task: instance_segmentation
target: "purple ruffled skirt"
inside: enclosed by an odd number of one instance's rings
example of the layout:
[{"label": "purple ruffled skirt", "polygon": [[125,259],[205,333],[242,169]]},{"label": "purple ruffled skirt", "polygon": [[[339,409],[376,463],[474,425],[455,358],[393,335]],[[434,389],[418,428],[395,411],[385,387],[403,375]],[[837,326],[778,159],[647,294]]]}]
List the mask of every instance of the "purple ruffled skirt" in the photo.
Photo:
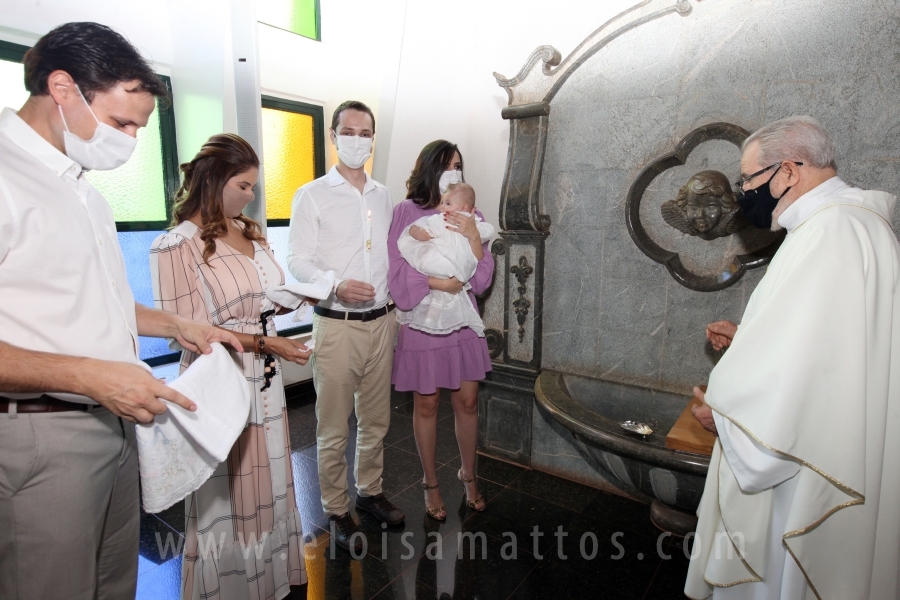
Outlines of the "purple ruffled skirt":
[{"label": "purple ruffled skirt", "polygon": [[446,335],[434,335],[411,329],[406,324],[400,328],[393,361],[392,382],[397,391],[414,391],[424,395],[434,394],[438,388],[459,389],[461,381],[481,381],[492,368],[486,340],[467,327]]}]

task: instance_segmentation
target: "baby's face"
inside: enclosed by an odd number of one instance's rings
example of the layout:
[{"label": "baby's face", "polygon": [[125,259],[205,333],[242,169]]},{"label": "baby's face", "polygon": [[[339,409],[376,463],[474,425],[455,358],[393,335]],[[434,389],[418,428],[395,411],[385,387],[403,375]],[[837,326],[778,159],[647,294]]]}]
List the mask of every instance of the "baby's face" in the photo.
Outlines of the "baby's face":
[{"label": "baby's face", "polygon": [[471,207],[462,201],[459,194],[451,192],[447,192],[442,196],[438,208],[442,213],[451,212],[471,212]]}]

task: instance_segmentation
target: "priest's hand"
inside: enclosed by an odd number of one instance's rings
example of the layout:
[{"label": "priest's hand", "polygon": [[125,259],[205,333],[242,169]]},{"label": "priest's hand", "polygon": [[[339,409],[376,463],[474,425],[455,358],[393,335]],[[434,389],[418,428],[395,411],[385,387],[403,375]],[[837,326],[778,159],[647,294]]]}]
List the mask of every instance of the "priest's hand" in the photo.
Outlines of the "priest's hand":
[{"label": "priest's hand", "polygon": [[706,329],[706,335],[715,350],[719,351],[726,347],[730,346],[733,338],[736,333],[738,326],[730,321],[724,320],[709,324]]},{"label": "priest's hand", "polygon": [[696,397],[702,401],[703,405],[696,405],[691,407],[691,411],[694,416],[705,429],[717,435],[717,430],[712,410],[705,402],[705,393],[697,387],[693,387],[693,391]]}]

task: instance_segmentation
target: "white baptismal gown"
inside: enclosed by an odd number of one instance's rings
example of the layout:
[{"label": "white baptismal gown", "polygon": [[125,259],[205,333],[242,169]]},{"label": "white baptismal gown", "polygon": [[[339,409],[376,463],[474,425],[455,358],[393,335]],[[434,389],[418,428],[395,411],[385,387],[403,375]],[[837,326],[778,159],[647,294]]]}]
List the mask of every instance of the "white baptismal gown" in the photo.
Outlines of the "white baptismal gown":
[{"label": "white baptismal gown", "polygon": [[[444,223],[442,212],[418,220],[404,230],[398,240],[398,247],[404,259],[416,270],[431,277],[446,278],[454,277],[465,284],[474,275],[478,262],[473,254],[468,239]],[[437,290],[433,290],[411,311],[398,311],[398,324],[408,324],[411,328],[433,334],[448,334],[467,326],[480,336],[484,337],[484,324],[466,294],[453,294]],[[494,233],[494,227],[475,217],[482,244],[487,242]],[[414,224],[432,235],[432,240],[422,242],[414,239],[408,231]]]}]

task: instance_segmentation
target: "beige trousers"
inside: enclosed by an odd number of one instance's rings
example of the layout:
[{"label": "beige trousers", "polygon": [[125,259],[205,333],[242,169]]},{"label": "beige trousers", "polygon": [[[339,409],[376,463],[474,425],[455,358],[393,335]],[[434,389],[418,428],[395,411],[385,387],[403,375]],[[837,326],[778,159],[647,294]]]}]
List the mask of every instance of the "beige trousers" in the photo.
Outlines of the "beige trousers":
[{"label": "beige trousers", "polygon": [[103,407],[87,412],[71,412],[9,415],[0,413],[0,598],[7,600],[64,599],[79,600],[135,598],[136,590],[140,525],[138,463],[133,424],[123,422]]},{"label": "beige trousers", "polygon": [[382,493],[383,439],[390,425],[390,387],[395,339],[397,328],[395,313],[391,313],[370,322],[336,320],[318,315],[313,315],[313,333],[315,348],[311,361],[316,395],[318,473],[323,509],[326,515],[341,515],[349,510],[346,451],[349,433],[348,419],[355,408],[358,425],[354,472],[358,492],[365,497]]}]

